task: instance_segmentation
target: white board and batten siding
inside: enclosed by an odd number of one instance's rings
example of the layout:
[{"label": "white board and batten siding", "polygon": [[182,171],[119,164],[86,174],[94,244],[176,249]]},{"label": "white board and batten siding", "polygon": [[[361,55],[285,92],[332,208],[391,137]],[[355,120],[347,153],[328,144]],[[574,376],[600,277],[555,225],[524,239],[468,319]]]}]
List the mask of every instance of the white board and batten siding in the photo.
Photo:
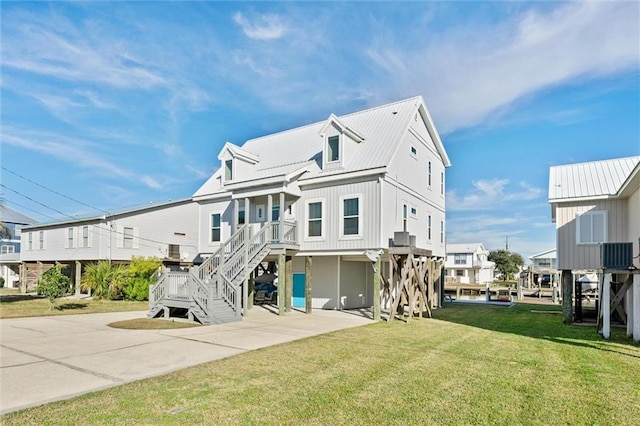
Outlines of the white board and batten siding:
[{"label": "white board and batten siding", "polygon": [[[303,188],[302,196],[296,203],[296,211],[300,228],[298,232],[302,251],[349,250],[363,250],[379,247],[380,235],[380,203],[378,179],[376,177],[366,180],[337,182],[334,186],[323,186],[318,188],[308,187]],[[342,206],[345,198],[355,198],[359,198],[359,235],[342,235]],[[308,220],[308,204],[321,200],[323,211],[323,234],[321,238],[315,237],[309,237]]]},{"label": "white board and batten siding", "polygon": [[[213,201],[201,201],[199,207],[199,212],[198,223],[200,228],[199,241],[198,240],[199,253],[214,253],[220,246],[221,242],[225,241],[232,235],[231,226],[233,215],[233,204],[230,196]],[[212,241],[212,214],[221,214],[221,233],[220,242]]]},{"label": "white board and batten siding", "polygon": [[[26,262],[35,261],[55,261],[100,259],[103,253],[107,253],[109,233],[106,223],[97,221],[84,222],[45,226],[23,230],[21,237],[21,260]],[[40,248],[39,241],[40,231],[44,236],[44,248]],[[83,227],[87,227],[87,240],[83,238]],[[69,242],[69,228],[73,233],[73,241]],[[30,235],[32,240],[31,245],[29,241]]]},{"label": "white board and batten siding", "polygon": [[627,216],[628,220],[627,239],[624,241],[633,242],[633,252],[636,257],[634,259],[634,265],[638,268],[640,268],[640,256],[637,256],[640,252],[640,187],[635,190],[635,191],[627,200]]},{"label": "white board and batten siding", "polygon": [[566,203],[562,203],[557,206],[556,215],[557,249],[557,267],[561,270],[583,270],[600,268],[600,244],[577,244],[577,216],[585,212],[606,211],[606,242],[624,242],[628,240],[628,236],[623,224],[628,223],[626,200],[613,199],[598,200]]}]

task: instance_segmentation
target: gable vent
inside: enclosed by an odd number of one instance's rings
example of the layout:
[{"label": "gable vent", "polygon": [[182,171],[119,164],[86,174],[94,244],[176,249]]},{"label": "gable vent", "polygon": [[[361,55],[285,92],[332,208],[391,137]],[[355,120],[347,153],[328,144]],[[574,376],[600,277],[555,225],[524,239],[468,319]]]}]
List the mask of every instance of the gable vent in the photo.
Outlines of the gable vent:
[{"label": "gable vent", "polygon": [[633,265],[633,244],[630,242],[624,242],[622,243],[603,243],[601,246],[601,264],[603,269],[630,269]]}]

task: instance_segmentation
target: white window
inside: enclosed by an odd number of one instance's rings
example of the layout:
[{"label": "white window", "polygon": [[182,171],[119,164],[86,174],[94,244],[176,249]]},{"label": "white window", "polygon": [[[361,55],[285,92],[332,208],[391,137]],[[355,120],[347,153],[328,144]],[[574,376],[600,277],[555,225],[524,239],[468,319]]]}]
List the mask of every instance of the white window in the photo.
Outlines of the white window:
[{"label": "white window", "polygon": [[233,178],[233,161],[232,159],[230,160],[226,160],[225,163],[225,181],[231,181]]},{"label": "white window", "polygon": [[410,149],[411,155],[414,157],[418,156],[417,155],[417,148],[415,146],[411,146]]},{"label": "white window", "polygon": [[459,265],[465,265],[467,262],[467,258],[466,254],[454,254],[454,264]]},{"label": "white window", "polygon": [[33,234],[34,233],[30,232],[28,234],[28,250],[33,250]]},{"label": "white window", "polygon": [[439,222],[441,223],[440,239],[441,243],[444,243],[444,223],[443,221]]},{"label": "white window", "polygon": [[427,226],[428,233],[427,238],[428,236],[428,240],[431,240],[432,230],[432,219],[431,215],[428,215],[428,228]]},{"label": "white window", "polygon": [[592,244],[603,243],[607,241],[607,216],[606,211],[593,211],[578,215],[576,219],[577,229],[577,244]]},{"label": "white window", "polygon": [[72,227],[68,228],[67,229],[67,241],[66,248],[74,248],[74,228]]},{"label": "white window", "polygon": [[444,172],[441,172],[440,177],[441,177],[440,188],[441,195],[444,195]]},{"label": "white window", "polygon": [[361,236],[361,216],[360,212],[361,208],[361,196],[358,195],[354,196],[344,196],[340,197],[340,213],[342,220],[340,226],[340,233],[341,237],[357,237]]},{"label": "white window", "polygon": [[428,186],[431,187],[432,183],[432,164],[430,160],[428,163]]},{"label": "white window", "polygon": [[245,211],[244,207],[240,208],[239,207],[238,216],[238,225],[242,225],[245,224]]},{"label": "white window", "polygon": [[132,248],[134,247],[133,243],[134,239],[134,229],[130,227],[124,227],[123,230],[123,247],[126,248]]},{"label": "white window", "polygon": [[328,138],[327,149],[327,162],[336,162],[340,160],[340,152],[339,136],[332,136]]},{"label": "white window", "polygon": [[38,247],[41,251],[42,250],[45,248],[45,235],[44,231],[39,231],[39,243]]},{"label": "white window", "polygon": [[402,214],[403,226],[403,231],[406,231],[407,229],[408,210],[408,208],[407,204],[403,204]]},{"label": "white window", "polygon": [[82,247],[86,248],[90,247],[90,242],[89,227],[90,226],[86,225],[82,227]]},{"label": "white window", "polygon": [[265,221],[265,206],[263,205],[257,205],[256,208],[256,221],[261,222]]},{"label": "white window", "polygon": [[460,277],[464,277],[464,270],[456,270],[456,276]]},{"label": "white window", "polygon": [[307,207],[307,238],[312,239],[321,239],[324,235],[324,204],[322,200],[309,200],[306,205]]},{"label": "white window", "polygon": [[410,215],[415,218],[417,215],[417,208],[415,206],[411,206],[410,209]]},{"label": "white window", "polygon": [[221,214],[217,213],[215,213],[211,215],[211,237],[210,241],[213,242],[220,242],[221,240]]},{"label": "white window", "polygon": [[2,245],[0,249],[0,254],[4,254],[13,253],[15,252],[15,247],[12,245]]}]

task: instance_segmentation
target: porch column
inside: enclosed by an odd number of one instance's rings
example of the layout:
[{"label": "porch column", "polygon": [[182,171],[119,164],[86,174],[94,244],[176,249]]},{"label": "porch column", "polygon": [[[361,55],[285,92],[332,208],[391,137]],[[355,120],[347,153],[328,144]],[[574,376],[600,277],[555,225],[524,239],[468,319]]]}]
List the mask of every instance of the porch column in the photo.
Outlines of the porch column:
[{"label": "porch column", "polygon": [[254,291],[255,281],[254,283],[255,270],[251,270],[248,281],[248,307],[249,309],[253,309],[254,305],[253,306]]},{"label": "porch column", "polygon": [[634,274],[633,277],[633,339],[634,343],[640,343],[640,274]]},{"label": "porch column", "polygon": [[605,270],[603,281],[602,291],[601,310],[603,318],[602,319],[602,334],[605,339],[610,339],[610,324],[611,314],[610,310],[611,306],[611,273],[607,273]]},{"label": "porch column", "polygon": [[233,209],[234,209],[232,222],[231,227],[231,234],[234,234],[236,230],[239,220],[238,222],[239,212],[239,199],[234,199],[233,202]]},{"label": "porch column", "polygon": [[285,313],[285,302],[286,294],[285,296],[286,278],[286,260],[284,254],[279,254],[278,257],[278,315],[283,316]]},{"label": "porch column", "polygon": [[305,259],[305,311],[308,315],[312,313],[312,256],[306,256]]},{"label": "porch column", "polygon": [[562,270],[562,300],[563,322],[566,324],[571,324],[573,319],[572,304],[572,297],[573,289],[572,274],[571,270]]},{"label": "porch column", "polygon": [[281,244],[282,243],[284,235],[284,220],[285,200],[285,196],[284,192],[280,192],[279,195],[279,231],[278,240]]},{"label": "porch column", "polygon": [[273,198],[272,194],[268,194],[267,199],[267,205],[266,218],[268,223],[269,223],[273,220],[272,216],[273,202]]},{"label": "porch column", "polygon": [[381,256],[378,256],[374,265],[373,270],[374,274],[373,279],[373,321],[380,321],[380,285],[381,263]]},{"label": "porch column", "polygon": [[[633,307],[633,297],[634,289],[632,284],[628,289],[626,293],[625,300],[625,309],[627,316],[627,337],[633,337],[633,333],[634,319],[635,314]],[[634,277],[634,276],[628,277],[631,281]]]},{"label": "porch column", "polygon": [[242,312],[243,316],[247,317],[249,307],[248,306],[248,298],[249,300],[248,293],[248,279],[245,279],[242,284],[242,298],[243,296]]},{"label": "porch column", "polygon": [[291,312],[292,308],[292,289],[293,273],[292,260],[292,256],[286,256],[285,277],[286,286],[285,291],[286,296],[285,303],[285,309],[287,313]]},{"label": "porch column", "polygon": [[78,297],[81,295],[81,280],[82,268],[82,264],[80,261],[76,261],[75,264],[75,296]]},{"label": "porch column", "polygon": [[[250,199],[245,197],[244,202],[244,212],[245,216],[244,221],[245,224],[250,224]],[[248,236],[250,237],[254,235],[251,228],[249,228],[249,232]]]}]

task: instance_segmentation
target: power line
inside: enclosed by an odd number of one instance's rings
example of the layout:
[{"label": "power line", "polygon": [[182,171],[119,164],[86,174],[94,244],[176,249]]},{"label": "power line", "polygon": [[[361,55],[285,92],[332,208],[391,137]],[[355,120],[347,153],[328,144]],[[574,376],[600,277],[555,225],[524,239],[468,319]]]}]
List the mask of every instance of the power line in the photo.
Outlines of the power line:
[{"label": "power line", "polygon": [[109,213],[108,211],[90,205],[81,201],[75,199],[45,186],[36,182],[17,173],[3,166],[2,165],[2,169],[20,178],[37,186],[53,193],[67,199],[89,208],[100,211],[105,213]]},{"label": "power line", "polygon": [[49,218],[54,220],[58,219],[54,217],[44,213],[40,212],[29,207],[11,200],[5,198],[4,201],[30,211],[39,215],[48,217]]},{"label": "power line", "polygon": [[1,183],[0,182],[0,186],[18,195],[27,199],[48,209],[51,210],[68,217],[72,219],[77,219],[72,216],[44,204],[30,197],[10,188],[5,185]]}]

